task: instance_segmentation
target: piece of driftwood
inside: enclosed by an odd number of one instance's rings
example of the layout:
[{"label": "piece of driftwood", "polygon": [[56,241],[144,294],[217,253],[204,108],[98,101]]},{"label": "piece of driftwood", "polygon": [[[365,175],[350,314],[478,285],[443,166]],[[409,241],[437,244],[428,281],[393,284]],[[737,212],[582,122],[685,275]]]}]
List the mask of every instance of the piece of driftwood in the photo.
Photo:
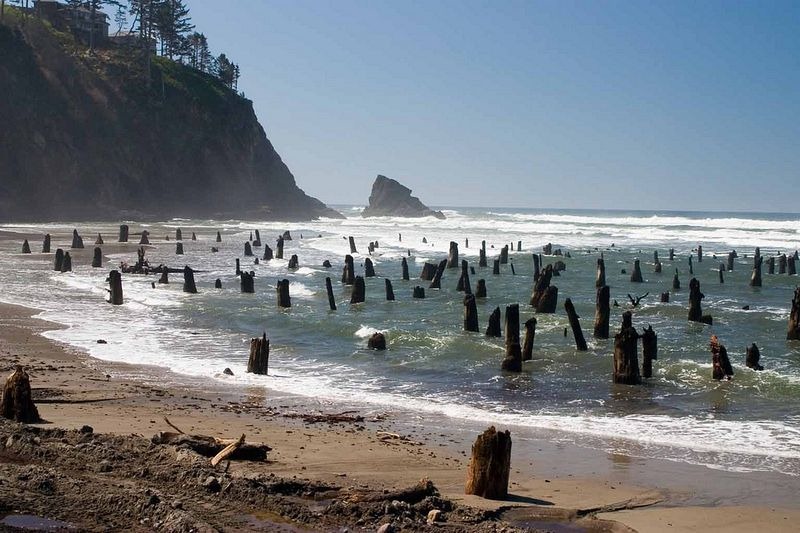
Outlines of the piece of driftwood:
[{"label": "piece of driftwood", "polygon": [[354,266],[354,261],[352,256],[348,254],[345,257],[345,263],[343,268],[342,279],[342,283],[346,285],[353,285],[355,281]]},{"label": "piece of driftwood", "polygon": [[732,379],[734,372],[728,356],[725,346],[720,343],[718,337],[715,335],[711,335],[710,347],[712,354],[712,375],[713,379],[718,380],[724,379],[728,380]]},{"label": "piece of driftwood", "polygon": [[350,252],[351,254],[355,254],[358,253],[357,250],[353,236],[349,236],[348,239],[349,240]]},{"label": "piece of driftwood", "polygon": [[638,307],[641,301],[649,295],[649,292],[647,292],[642,295],[635,297],[633,297],[629,292],[627,295],[632,307],[634,308]]},{"label": "piece of driftwood", "polygon": [[[159,432],[152,437],[151,442],[157,445],[167,445],[189,449],[202,456],[212,458],[216,456],[226,448],[232,444],[232,442],[205,435],[192,435],[175,432]],[[227,458],[231,460],[262,461],[266,460],[268,453],[272,449],[268,445],[241,443]]]},{"label": "piece of driftwood", "polygon": [[29,376],[21,365],[16,365],[14,372],[7,378],[2,391],[2,398],[0,398],[0,415],[5,418],[23,423],[37,423],[41,421],[38,411],[33,401],[32,396]]},{"label": "piece of driftwood", "polygon": [[411,487],[399,490],[363,491],[357,491],[348,496],[347,500],[353,503],[366,503],[389,502],[398,501],[413,505],[418,503],[427,498],[435,497],[439,496],[439,492],[431,481],[427,479],[423,479],[415,485]]},{"label": "piece of driftwood", "polygon": [[245,434],[242,434],[240,438],[236,441],[232,443],[227,446],[211,459],[211,465],[216,466],[222,461],[230,456],[245,443]]},{"label": "piece of driftwood", "polygon": [[587,345],[580,324],[578,315],[570,298],[567,298],[564,303],[564,307],[567,314],[576,345],[576,349],[579,351],[587,351]]},{"label": "piece of driftwood", "polygon": [[465,487],[465,493],[476,495],[489,499],[501,500],[508,498],[508,486],[510,470],[512,441],[508,430],[499,432],[492,426],[478,436],[472,447],[471,457],[467,471]]}]

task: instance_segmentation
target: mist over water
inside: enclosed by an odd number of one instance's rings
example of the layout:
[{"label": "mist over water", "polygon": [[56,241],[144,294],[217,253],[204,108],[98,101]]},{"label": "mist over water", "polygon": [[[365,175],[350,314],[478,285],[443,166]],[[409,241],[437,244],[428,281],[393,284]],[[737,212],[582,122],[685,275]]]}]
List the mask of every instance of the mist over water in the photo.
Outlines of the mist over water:
[{"label": "mist over water", "polygon": [[[735,470],[765,470],[800,475],[800,343],[785,341],[789,307],[798,278],[763,273],[763,288],[749,288],[753,249],[760,245],[763,257],[800,248],[800,215],[721,213],[679,213],[490,209],[444,209],[447,219],[360,218],[360,207],[339,208],[348,219],[297,223],[246,221],[173,220],[157,224],[130,223],[131,231],[150,230],[149,264],[195,268],[199,294],[182,293],[182,275],[170,275],[171,283],[150,288],[156,277],[123,275],[125,305],[105,304],[107,271],[121,261],[136,262],[135,244],[129,252],[107,255],[103,269],[92,269],[87,262],[73,261],[74,273],[53,273],[50,256],[20,261],[18,242],[0,242],[0,299],[44,310],[42,317],[70,326],[46,335],[79,347],[100,359],[158,365],[184,375],[242,385],[263,385],[271,389],[333,401],[406,410],[460,423],[511,425],[521,437],[546,434],[581,445],[640,456],[664,458]],[[552,281],[560,289],[557,314],[539,314],[533,358],[519,375],[500,372],[504,341],[463,331],[463,294],[455,291],[460,269],[447,269],[439,291],[417,278],[424,262],[445,259],[451,240],[459,243],[459,254],[477,269],[470,282],[485,278],[489,298],[477,301],[481,332],[493,308],[519,302],[521,323],[534,314],[528,304],[533,283],[532,257],[546,242],[571,253],[571,258],[544,257],[544,263],[564,260],[568,269]],[[630,295],[650,294],[634,312],[634,324],[640,330],[651,324],[659,337],[653,378],[636,387],[614,385],[611,380],[613,341],[591,338],[595,299],[595,264],[601,250],[605,255],[607,282],[620,306],[612,308],[611,331],[617,331]],[[366,303],[350,306],[350,289],[339,282],[350,234],[357,240],[356,274],[362,275],[368,242],[378,240],[379,247],[372,256],[377,277],[366,279]],[[701,243],[705,260],[693,264],[704,295],[703,310],[714,317],[714,326],[688,323],[688,257]],[[73,223],[0,227],[12,231],[70,232],[77,226],[89,248],[99,230],[108,244],[116,240],[118,223]],[[294,239],[285,243],[285,259],[253,263],[242,255],[244,242],[258,228],[263,242],[275,248],[275,237],[289,229]],[[271,341],[270,377],[245,374],[249,339],[265,330]],[[735,372],[733,382],[712,381],[709,339],[715,333],[727,347]],[[576,306],[590,350],[577,353],[562,305],[568,296]],[[492,276],[491,263],[504,244],[522,242],[522,251],[509,252],[517,275],[503,264],[500,276]],[[244,270],[254,270],[256,294],[241,294],[234,264],[238,256]],[[744,367],[745,347],[757,342],[766,371],[756,372]],[[290,279],[291,310],[277,309],[275,285],[280,278]],[[375,331],[385,331],[389,348],[385,353],[366,350],[366,338]],[[725,272],[725,284],[719,284],[718,268],[733,248],[740,253],[733,272]],[[663,305],[658,294],[669,290],[676,267],[683,287]],[[331,276],[339,310],[329,312],[324,277]],[[635,258],[641,259],[644,284],[630,283],[629,274]],[[486,240],[490,268],[477,268],[480,241]],[[175,228],[183,228],[185,256],[175,256]],[[385,302],[383,277],[391,279],[397,301]],[[410,282],[401,281],[400,260],[409,253]],[[658,250],[664,273],[653,273],[653,250]],[[425,286],[426,300],[412,300],[413,286]],[[301,268],[290,272],[286,266],[292,254],[298,254]],[[52,245],[67,249],[70,240],[65,237]],[[214,279],[221,278],[224,289],[214,290]],[[675,248],[676,260],[669,262],[668,248]],[[226,366],[235,372],[232,378],[221,373]],[[334,265],[330,270],[320,266],[326,258]],[[224,242],[213,242],[218,229]]]}]

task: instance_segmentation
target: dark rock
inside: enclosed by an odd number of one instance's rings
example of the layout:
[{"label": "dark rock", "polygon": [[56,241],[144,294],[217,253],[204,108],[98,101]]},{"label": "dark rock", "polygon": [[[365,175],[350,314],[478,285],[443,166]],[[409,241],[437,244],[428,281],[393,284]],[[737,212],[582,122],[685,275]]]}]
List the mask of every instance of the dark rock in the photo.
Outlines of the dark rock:
[{"label": "dark rock", "polygon": [[411,195],[412,191],[395,180],[378,175],[372,187],[372,191],[369,200],[369,204],[362,213],[362,217],[379,216],[418,217],[433,216],[440,219],[445,219],[444,214],[439,211],[434,211],[426,206],[417,198]]},{"label": "dark rock", "polygon": [[385,335],[380,332],[375,332],[368,340],[368,348],[375,350],[386,350],[386,342]]}]

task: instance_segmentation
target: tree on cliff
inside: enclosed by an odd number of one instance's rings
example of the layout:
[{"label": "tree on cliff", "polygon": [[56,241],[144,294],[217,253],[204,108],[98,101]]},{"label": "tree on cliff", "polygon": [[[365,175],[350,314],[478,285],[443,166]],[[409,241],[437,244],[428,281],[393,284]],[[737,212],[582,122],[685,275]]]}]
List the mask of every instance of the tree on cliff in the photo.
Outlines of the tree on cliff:
[{"label": "tree on cliff", "polygon": [[161,55],[172,59],[177,55],[187,55],[188,50],[186,34],[194,29],[188,9],[183,0],[163,0],[155,7],[153,22],[161,43]]},{"label": "tree on cliff", "polygon": [[238,84],[238,80],[240,72],[238,65],[230,61],[224,53],[221,53],[216,60],[216,74],[220,81],[228,87],[232,89],[236,88]]}]

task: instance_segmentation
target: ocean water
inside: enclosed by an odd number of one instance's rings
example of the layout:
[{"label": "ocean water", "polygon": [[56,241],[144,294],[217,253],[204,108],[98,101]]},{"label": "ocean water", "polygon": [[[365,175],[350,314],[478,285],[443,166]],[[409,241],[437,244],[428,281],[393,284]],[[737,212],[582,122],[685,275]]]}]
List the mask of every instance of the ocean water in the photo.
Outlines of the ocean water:
[{"label": "ocean water", "polygon": [[[749,287],[753,249],[759,245],[764,257],[800,248],[800,215],[736,213],[578,211],[506,209],[444,209],[447,219],[360,218],[361,206],[343,206],[347,219],[296,223],[224,220],[176,220],[144,224],[128,221],[132,234],[147,228],[150,232],[149,263],[194,267],[199,294],[182,293],[182,275],[173,274],[169,285],[150,286],[156,277],[123,275],[124,306],[105,304],[108,270],[123,261],[136,262],[136,236],[126,252],[106,255],[103,269],[92,269],[87,262],[74,261],[72,274],[51,271],[51,256],[21,262],[18,241],[0,241],[0,300],[40,308],[43,318],[69,326],[45,335],[86,350],[99,359],[156,365],[191,378],[283,392],[335,403],[393,409],[454,424],[499,424],[523,439],[542,436],[617,453],[687,462],[732,471],[771,471],[800,476],[800,342],[785,341],[789,308],[797,277],[763,274],[763,288]],[[544,264],[563,259],[568,269],[552,281],[559,289],[558,313],[538,316],[533,358],[518,375],[500,372],[504,341],[463,331],[463,294],[455,291],[460,269],[447,269],[439,291],[417,278],[424,263],[446,258],[450,240],[458,242],[460,255],[477,268],[471,284],[485,278],[489,298],[477,301],[481,332],[493,308],[519,302],[521,323],[534,314],[528,303],[533,283],[532,255],[549,242],[572,257],[544,257]],[[592,339],[595,264],[601,250],[605,256],[608,285],[620,306],[611,309],[612,336],[628,306],[628,295],[650,294],[634,312],[634,325],[641,329],[651,324],[658,335],[659,352],[652,379],[637,387],[611,383],[613,340]],[[354,255],[357,274],[362,274],[369,241],[380,243],[372,257],[378,277],[366,279],[366,303],[350,306],[350,288],[340,284],[344,255],[350,252],[347,237],[354,236],[359,252]],[[76,226],[90,249],[98,230],[109,244],[117,239],[118,223],[67,223],[0,226],[3,231],[69,233]],[[702,284],[704,312],[714,316],[713,327],[688,322],[688,257],[701,243],[705,260],[694,263],[694,275]],[[289,229],[294,239],[285,243],[285,259],[253,263],[243,256],[243,245],[255,228],[274,250],[276,236]],[[271,340],[270,376],[245,374],[250,338],[265,331]],[[713,333],[726,345],[735,370],[733,382],[713,381],[708,340]],[[577,353],[562,305],[567,296],[575,303],[590,350]],[[505,264],[497,277],[490,266],[504,244],[522,242],[522,249],[509,252],[516,274]],[[243,269],[255,271],[256,294],[241,294],[234,259],[240,257]],[[766,370],[757,373],[744,366],[745,347],[756,341]],[[282,278],[290,280],[291,310],[277,309],[275,284]],[[375,331],[386,332],[388,351],[367,351],[366,338]],[[739,253],[733,272],[725,272],[725,284],[719,284],[718,268],[732,248]],[[670,290],[674,270],[678,268],[683,290],[672,291],[670,304],[659,304],[659,293]],[[339,310],[329,312],[324,277],[331,276]],[[641,259],[644,284],[628,281],[633,259]],[[477,267],[480,241],[486,240],[490,268]],[[183,229],[185,256],[175,256],[175,228]],[[397,301],[384,301],[384,277],[392,280]],[[408,257],[412,281],[401,281],[401,257]],[[653,251],[659,251],[664,273],[653,273]],[[426,288],[424,301],[410,298],[415,284]],[[296,253],[302,268],[289,272],[286,263]],[[71,240],[64,236],[52,244],[67,249]],[[222,291],[212,288],[217,277],[224,283]],[[675,248],[675,261],[668,261],[668,248]],[[213,242],[218,229],[224,242]],[[229,366],[235,376],[221,374]],[[334,267],[321,267],[326,258]]]}]

